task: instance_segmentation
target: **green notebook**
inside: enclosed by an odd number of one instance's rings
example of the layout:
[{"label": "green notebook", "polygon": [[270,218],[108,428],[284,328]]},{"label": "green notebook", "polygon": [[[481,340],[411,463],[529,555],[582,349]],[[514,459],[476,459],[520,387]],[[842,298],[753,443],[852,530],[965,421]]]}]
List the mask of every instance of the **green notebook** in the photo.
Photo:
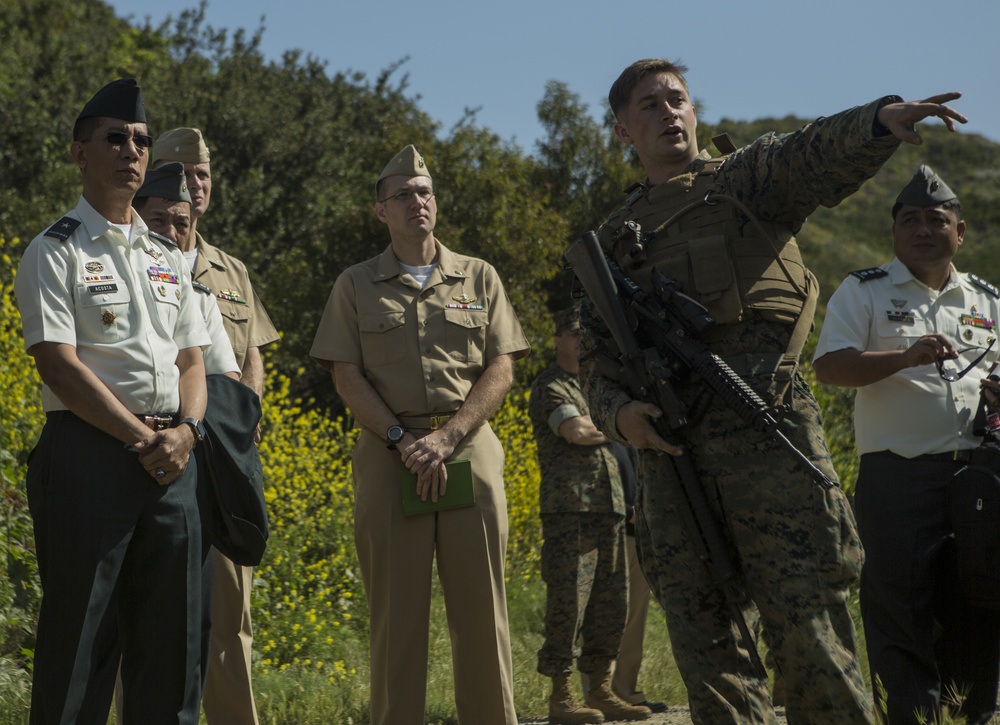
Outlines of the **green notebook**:
[{"label": "green notebook", "polygon": [[446,463],[446,467],[448,475],[446,493],[435,502],[428,497],[426,501],[421,500],[416,492],[416,475],[405,469],[400,473],[400,482],[403,510],[406,516],[472,506],[475,502],[471,463],[467,458]]}]

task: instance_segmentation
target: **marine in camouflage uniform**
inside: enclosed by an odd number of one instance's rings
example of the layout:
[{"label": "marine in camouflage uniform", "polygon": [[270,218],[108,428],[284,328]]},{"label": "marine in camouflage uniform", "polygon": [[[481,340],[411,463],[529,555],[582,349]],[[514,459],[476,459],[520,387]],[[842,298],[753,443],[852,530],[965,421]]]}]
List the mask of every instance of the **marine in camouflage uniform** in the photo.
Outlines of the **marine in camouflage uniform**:
[{"label": "marine in camouflage uniform", "polygon": [[[792,403],[780,430],[832,480],[837,480],[823,436],[820,408],[797,370],[798,357],[810,327],[817,285],[799,257],[794,235],[818,205],[833,206],[858,189],[889,158],[902,140],[918,142],[912,124],[930,115],[965,121],[943,103],[958,96],[950,93],[913,104],[892,96],[819,120],[788,136],[768,135],[716,162],[697,148],[695,115],[681,66],[654,59],[632,64],[613,85],[610,97],[618,137],[634,147],[648,175],[647,183],[633,187],[625,208],[610,217],[599,233],[602,244],[646,291],[653,266],[681,282],[685,291],[706,305],[719,324],[702,338],[767,401]],[[822,489],[769,436],[751,429],[719,400],[711,400],[706,410],[681,431],[680,443],[693,464],[742,575],[746,611],[757,605],[785,683],[789,723],[871,723],[872,714],[858,660],[854,627],[846,605],[849,586],[857,579],[863,556],[851,508],[840,488]],[[660,414],[649,402],[632,401],[621,383],[607,376],[607,361],[617,353],[605,327],[585,303],[580,372],[595,424],[610,436],[642,449],[636,540],[641,566],[666,615],[675,658],[687,688],[694,723],[774,723],[775,716],[764,680],[756,676],[722,593],[715,585],[683,521],[684,496],[668,453],[679,453],[650,424]],[[649,233],[668,221],[656,239],[641,246],[635,233],[617,233],[631,219]],[[679,396],[692,407],[700,390],[696,380],[676,384]]]},{"label": "marine in camouflage uniform", "polygon": [[[579,310],[575,308],[557,314],[555,335],[556,361],[536,378],[532,385],[529,407],[541,471],[540,504],[544,540],[541,559],[542,575],[547,587],[544,643],[538,654],[538,672],[554,680],[554,693],[549,705],[552,722],[602,722],[604,713],[619,719],[646,719],[652,714],[648,708],[629,705],[611,694],[610,673],[620,645],[628,608],[624,531],[625,502],[622,481],[612,442],[592,425],[577,373],[577,354],[579,342]],[[579,670],[592,678],[588,695],[589,710],[573,703],[566,685],[575,656]],[[614,698],[614,713],[590,695],[604,683],[604,698]]]}]

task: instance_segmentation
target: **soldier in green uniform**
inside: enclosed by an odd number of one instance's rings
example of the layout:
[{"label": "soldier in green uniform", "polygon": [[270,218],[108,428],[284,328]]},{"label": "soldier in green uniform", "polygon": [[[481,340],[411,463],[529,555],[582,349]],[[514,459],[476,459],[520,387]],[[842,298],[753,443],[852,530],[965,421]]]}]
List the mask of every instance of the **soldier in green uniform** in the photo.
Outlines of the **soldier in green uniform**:
[{"label": "soldier in green uniform", "polygon": [[[872,714],[858,660],[855,630],[846,605],[849,586],[857,579],[863,556],[852,512],[840,488],[823,489],[770,437],[749,427],[718,398],[682,432],[679,446],[665,440],[653,425],[662,412],[647,401],[632,400],[621,383],[602,373],[601,355],[613,355],[613,342],[592,311],[584,308],[580,371],[595,423],[612,438],[631,443],[642,451],[636,544],[643,570],[666,615],[676,661],[685,683],[695,723],[774,723],[775,717],[765,680],[757,676],[724,598],[698,554],[698,547],[684,524],[683,495],[670,456],[689,455],[741,573],[747,611],[756,603],[785,683],[789,723],[870,723]],[[787,136],[767,135],[719,160],[699,151],[696,135],[697,119],[681,66],[658,58],[632,63],[615,82],[609,95],[617,137],[634,148],[648,176],[599,230],[600,241],[642,288],[649,290],[652,267],[681,282],[684,291],[703,302],[718,323],[702,340],[769,402],[790,402],[791,408],[780,428],[829,478],[836,480],[823,434],[819,406],[796,369],[817,296],[816,282],[803,264],[793,236],[818,205],[834,206],[872,177],[902,141],[920,143],[913,124],[932,115],[941,118],[950,129],[965,118],[944,104],[960,96],[953,92],[912,103],[891,95],[817,121]],[[621,233],[627,221],[637,222],[646,233],[670,222],[653,240],[639,240],[633,232]],[[696,381],[677,381],[675,389],[692,406],[701,388]]]},{"label": "soldier in green uniform", "polygon": [[[620,473],[611,441],[593,425],[578,379],[579,311],[577,307],[558,313],[555,332],[556,361],[536,378],[531,389],[529,411],[536,440],[541,473],[540,504],[544,541],[540,565],[547,588],[544,643],[538,654],[538,672],[554,680],[549,705],[549,722],[564,724],[604,722],[605,716],[614,720],[647,720],[651,715],[649,708],[628,704],[612,693],[611,670],[620,645],[628,608],[624,532],[625,503]],[[573,698],[568,682],[574,655],[580,671],[588,675],[589,687],[583,707]]]}]

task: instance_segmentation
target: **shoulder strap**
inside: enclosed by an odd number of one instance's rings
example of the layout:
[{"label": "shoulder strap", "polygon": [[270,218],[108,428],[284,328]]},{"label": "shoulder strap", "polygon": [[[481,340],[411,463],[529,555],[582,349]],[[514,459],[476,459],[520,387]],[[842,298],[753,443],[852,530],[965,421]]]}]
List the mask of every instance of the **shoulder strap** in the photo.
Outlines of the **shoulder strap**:
[{"label": "shoulder strap", "polygon": [[996,298],[1000,298],[1000,290],[996,286],[973,274],[968,274],[967,277],[971,282]]},{"label": "shoulder strap", "polygon": [[43,235],[57,239],[61,242],[65,242],[74,232],[80,225],[82,221],[66,216],[64,216],[47,230]]},{"label": "shoulder strap", "polygon": [[171,247],[180,248],[173,241],[166,237],[150,230],[148,233],[150,237],[155,239]]},{"label": "shoulder strap", "polygon": [[887,276],[889,272],[880,267],[872,267],[866,269],[858,270],[850,272],[850,274],[860,280],[861,283]]}]

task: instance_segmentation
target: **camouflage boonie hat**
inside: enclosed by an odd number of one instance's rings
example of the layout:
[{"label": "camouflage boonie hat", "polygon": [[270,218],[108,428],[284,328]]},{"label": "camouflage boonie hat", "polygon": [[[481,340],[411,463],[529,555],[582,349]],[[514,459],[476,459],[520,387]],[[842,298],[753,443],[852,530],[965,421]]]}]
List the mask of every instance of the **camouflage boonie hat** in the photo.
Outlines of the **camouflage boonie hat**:
[{"label": "camouflage boonie hat", "polygon": [[174,128],[162,134],[157,138],[152,148],[151,161],[154,166],[162,162],[173,161],[185,163],[210,163],[210,153],[199,128]]},{"label": "camouflage boonie hat", "polygon": [[377,183],[390,176],[399,175],[412,177],[421,176],[430,178],[431,176],[423,158],[411,143],[400,152],[387,164],[378,177]]},{"label": "camouflage boonie hat", "polygon": [[567,332],[580,330],[580,310],[578,306],[574,306],[554,313],[555,328],[554,335],[557,336]]},{"label": "camouflage boonie hat", "polygon": [[141,89],[134,78],[122,78],[107,84],[101,89],[88,101],[80,112],[76,120],[92,117],[106,117],[118,119],[130,123],[146,123],[146,117],[142,100]]},{"label": "camouflage boonie hat", "polygon": [[171,162],[163,164],[154,170],[147,172],[144,183],[136,193],[136,198],[153,197],[161,198],[173,201],[182,201],[191,204],[191,199],[186,182],[186,176],[183,164],[179,162]]},{"label": "camouflage boonie hat", "polygon": [[928,165],[921,165],[917,172],[899,194],[892,209],[893,220],[903,205],[911,205],[921,207],[934,207],[956,199],[956,195],[934,171]]}]

